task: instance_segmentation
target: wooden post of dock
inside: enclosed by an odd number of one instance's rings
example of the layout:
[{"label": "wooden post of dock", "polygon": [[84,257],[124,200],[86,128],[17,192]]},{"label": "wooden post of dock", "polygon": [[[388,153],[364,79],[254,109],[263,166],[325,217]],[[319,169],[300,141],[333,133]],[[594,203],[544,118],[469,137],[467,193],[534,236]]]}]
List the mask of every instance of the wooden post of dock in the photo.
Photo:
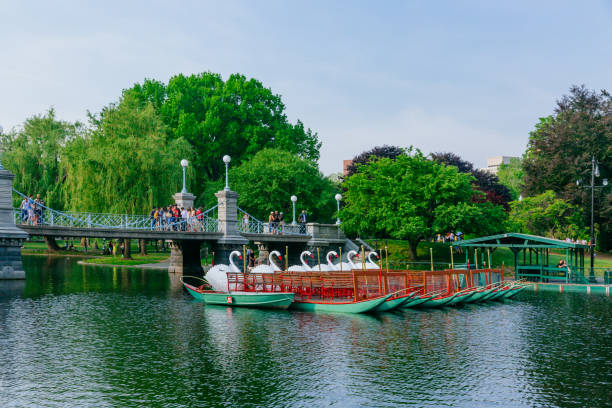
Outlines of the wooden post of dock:
[{"label": "wooden post of dock", "polygon": [[288,269],[288,246],[286,246],[285,261],[285,271],[289,270]]},{"label": "wooden post of dock", "polygon": [[339,247],[339,251],[340,265],[340,272],[344,271],[343,270],[342,259],[342,247]]},{"label": "wooden post of dock", "polygon": [[475,269],[478,269],[478,264],[477,259],[478,261],[477,254],[478,248],[475,248],[474,251],[475,267]]},{"label": "wooden post of dock", "polygon": [[451,269],[454,269],[454,265],[453,252],[453,247],[451,244],[450,249],[451,265]]},{"label": "wooden post of dock", "polygon": [[[388,283],[389,266],[388,261],[388,248],[389,247],[385,246],[385,250],[386,268],[386,273],[384,282],[385,290],[385,294],[389,292]],[[382,258],[381,261],[382,263]]]},{"label": "wooden post of dock", "polygon": [[246,273],[246,245],[243,245],[243,273],[247,274]]},{"label": "wooden post of dock", "polygon": [[434,271],[433,256],[433,249],[434,248],[430,247],[430,259],[431,269],[432,273]]},{"label": "wooden post of dock", "polygon": [[318,263],[319,273],[321,273],[320,255],[319,248],[320,247],[317,247],[317,259]]}]

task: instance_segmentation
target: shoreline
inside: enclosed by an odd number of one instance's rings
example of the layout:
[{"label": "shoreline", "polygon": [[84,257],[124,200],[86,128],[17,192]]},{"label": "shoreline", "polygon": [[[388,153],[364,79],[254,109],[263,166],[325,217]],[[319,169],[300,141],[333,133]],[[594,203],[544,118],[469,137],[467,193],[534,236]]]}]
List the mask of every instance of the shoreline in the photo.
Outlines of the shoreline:
[{"label": "shoreline", "polygon": [[107,264],[85,262],[84,260],[80,260],[76,264],[88,266],[109,267],[132,268],[145,269],[164,270],[168,270],[169,266],[169,261],[164,261],[157,263],[136,264],[132,265]]}]

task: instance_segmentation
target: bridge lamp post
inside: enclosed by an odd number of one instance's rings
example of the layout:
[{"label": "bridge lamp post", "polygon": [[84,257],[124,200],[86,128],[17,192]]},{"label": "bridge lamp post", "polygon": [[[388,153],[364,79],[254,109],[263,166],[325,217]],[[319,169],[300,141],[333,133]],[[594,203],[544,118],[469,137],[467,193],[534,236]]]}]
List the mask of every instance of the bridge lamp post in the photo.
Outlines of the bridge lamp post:
[{"label": "bridge lamp post", "polygon": [[295,210],[296,206],[297,196],[293,195],[290,198],[292,202],[293,208],[293,218],[292,225],[296,225]]},{"label": "bridge lamp post", "polygon": [[230,189],[229,187],[228,176],[228,167],[231,160],[231,157],[228,155],[224,155],[223,157],[223,161],[225,164],[225,181],[226,181],[224,190],[227,191],[231,190]]},{"label": "bridge lamp post", "polygon": [[336,223],[338,226],[341,222],[340,221],[339,215],[340,207],[340,201],[342,198],[341,193],[340,195],[339,193],[335,195],[335,199],[337,202],[337,218]]},{"label": "bridge lamp post", "polygon": [[580,187],[586,188],[591,190],[591,214],[590,237],[590,262],[591,268],[589,278],[589,282],[595,282],[594,269],[594,250],[595,246],[594,227],[594,193],[595,189],[605,188],[608,184],[608,179],[602,179],[602,185],[599,186],[595,185],[595,177],[599,177],[600,173],[597,161],[593,155],[591,163],[592,164],[591,171],[591,185],[583,185],[583,180],[577,180],[576,185]]},{"label": "bridge lamp post", "polygon": [[182,167],[183,173],[183,184],[182,193],[187,193],[186,184],[186,169],[188,165],[188,161],[186,159],[182,159],[180,163]]}]

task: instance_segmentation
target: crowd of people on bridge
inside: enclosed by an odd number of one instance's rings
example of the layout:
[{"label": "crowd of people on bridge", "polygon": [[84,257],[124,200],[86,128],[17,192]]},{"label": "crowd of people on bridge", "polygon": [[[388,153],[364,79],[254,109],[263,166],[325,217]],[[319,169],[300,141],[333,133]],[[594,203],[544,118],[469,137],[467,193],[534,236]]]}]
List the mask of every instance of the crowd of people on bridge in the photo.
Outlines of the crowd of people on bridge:
[{"label": "crowd of people on bridge", "polygon": [[[269,217],[268,216],[267,232],[271,234],[282,234],[286,230],[286,226],[283,212],[275,211],[271,211]],[[307,212],[303,209],[298,217],[299,233],[306,233]]]},{"label": "crowd of people on bridge", "polygon": [[180,207],[176,204],[165,207],[154,207],[149,214],[151,225],[151,229],[158,230],[191,231],[200,232],[205,230],[203,223],[205,215],[201,207],[195,208],[188,208]]},{"label": "crowd of people on bridge", "polygon": [[20,216],[22,224],[33,225],[40,225],[44,224],[44,201],[41,199],[40,194],[36,194],[36,199],[32,194],[28,197],[23,199],[20,205]]}]

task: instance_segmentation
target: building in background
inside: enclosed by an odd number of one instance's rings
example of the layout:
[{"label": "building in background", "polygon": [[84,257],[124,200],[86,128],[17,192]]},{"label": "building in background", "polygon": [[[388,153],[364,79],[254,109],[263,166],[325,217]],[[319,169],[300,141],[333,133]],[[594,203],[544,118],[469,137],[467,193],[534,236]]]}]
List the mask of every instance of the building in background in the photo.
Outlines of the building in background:
[{"label": "building in background", "polygon": [[518,157],[508,156],[496,156],[487,158],[487,167],[482,169],[483,170],[496,175],[498,171],[501,164],[510,164],[510,159],[519,159]]},{"label": "building in background", "polygon": [[347,176],[348,171],[348,167],[352,164],[352,160],[343,160],[343,175],[346,176]]}]

